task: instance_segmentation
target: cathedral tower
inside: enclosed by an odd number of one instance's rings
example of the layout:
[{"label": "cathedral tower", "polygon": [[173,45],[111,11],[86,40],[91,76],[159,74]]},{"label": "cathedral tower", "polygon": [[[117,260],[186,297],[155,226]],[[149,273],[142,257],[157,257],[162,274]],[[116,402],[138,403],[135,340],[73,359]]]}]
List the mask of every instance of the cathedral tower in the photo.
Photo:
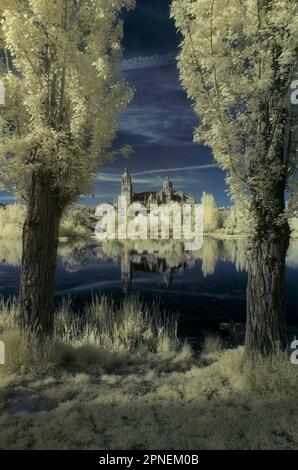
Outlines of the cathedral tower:
[{"label": "cathedral tower", "polygon": [[169,177],[168,177],[163,186],[163,194],[165,202],[168,203],[172,201],[173,195],[173,186],[171,181]]},{"label": "cathedral tower", "polygon": [[123,196],[126,198],[127,204],[128,205],[130,205],[132,202],[132,183],[131,178],[128,172],[127,168],[126,167],[125,171],[122,176],[121,189],[121,196]]}]

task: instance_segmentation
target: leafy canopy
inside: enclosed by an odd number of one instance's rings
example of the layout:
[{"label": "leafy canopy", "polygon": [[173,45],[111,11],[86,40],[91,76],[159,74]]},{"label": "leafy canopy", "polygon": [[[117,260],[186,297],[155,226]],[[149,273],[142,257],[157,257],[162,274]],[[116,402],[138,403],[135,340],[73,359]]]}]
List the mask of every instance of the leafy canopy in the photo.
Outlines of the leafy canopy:
[{"label": "leafy canopy", "polygon": [[179,67],[182,83],[194,105],[194,109],[200,121],[194,135],[195,142],[203,142],[212,148],[215,158],[223,169],[227,171],[232,195],[237,199],[244,194],[252,196],[265,213],[276,217],[276,200],[278,191],[294,182],[297,168],[297,123],[298,111],[290,103],[290,84],[297,76],[298,44],[298,4],[296,0],[173,0],[172,15],[183,37],[179,59]]},{"label": "leafy canopy", "polygon": [[89,189],[97,168],[113,155],[109,149],[116,132],[117,115],[125,108],[132,96],[132,90],[119,76],[119,65],[122,55],[121,41],[123,30],[120,14],[123,8],[131,9],[134,5],[134,0],[0,0],[1,16],[0,34],[1,46],[1,75],[6,91],[6,107],[0,107],[1,116],[0,125],[0,180],[25,196],[30,174],[40,168],[51,175],[54,188],[60,196],[62,205]]}]

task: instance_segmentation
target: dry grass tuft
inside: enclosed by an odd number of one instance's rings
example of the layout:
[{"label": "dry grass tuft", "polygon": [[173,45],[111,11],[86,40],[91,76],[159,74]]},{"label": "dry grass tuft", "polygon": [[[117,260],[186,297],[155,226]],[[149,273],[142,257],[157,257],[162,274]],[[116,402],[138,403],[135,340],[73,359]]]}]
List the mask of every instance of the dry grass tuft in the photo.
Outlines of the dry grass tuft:
[{"label": "dry grass tuft", "polygon": [[154,354],[166,357],[175,356],[181,350],[179,358],[186,357],[185,347],[181,349],[177,335],[177,318],[161,313],[156,304],[146,305],[137,297],[127,298],[121,306],[117,308],[114,303],[105,297],[94,297],[93,301],[82,314],[75,314],[71,309],[70,304],[67,300],[63,302],[55,317],[55,329],[53,337],[41,345],[33,333],[29,332],[21,332],[18,327],[18,305],[16,301],[0,302],[0,338],[6,345],[6,368],[13,370],[39,370],[59,364],[69,364],[81,366],[85,364],[97,364],[103,367],[110,367],[112,363],[126,361],[129,356],[138,357],[143,357]]},{"label": "dry grass tuft", "polygon": [[202,344],[201,357],[204,362],[206,365],[211,364],[215,361],[219,359],[221,357],[223,350],[223,346],[221,338],[217,336],[215,336],[207,335],[204,340],[204,343]]}]

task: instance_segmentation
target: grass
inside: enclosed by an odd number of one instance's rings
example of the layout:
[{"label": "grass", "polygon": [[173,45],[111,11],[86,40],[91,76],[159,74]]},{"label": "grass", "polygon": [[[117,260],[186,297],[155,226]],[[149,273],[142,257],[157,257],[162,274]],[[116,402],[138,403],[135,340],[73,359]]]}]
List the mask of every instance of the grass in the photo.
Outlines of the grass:
[{"label": "grass", "polygon": [[18,326],[19,308],[16,300],[0,303],[0,339],[4,342],[6,349],[6,364],[3,370],[12,371],[38,371],[54,365],[84,365],[86,361],[106,366],[106,360],[126,360],[131,356],[136,357],[146,357],[150,355],[175,355],[181,347],[177,337],[177,319],[175,315],[170,316],[161,313],[156,304],[146,305],[137,297],[127,297],[123,304],[118,307],[106,297],[100,297],[95,296],[91,304],[86,307],[83,313],[75,314],[71,309],[70,301],[66,300],[62,303],[55,317],[55,327],[53,337],[40,347],[37,339],[32,332],[20,332]]},{"label": "grass", "polygon": [[210,336],[206,336],[201,350],[201,358],[204,362],[206,365],[211,364],[216,361],[219,360],[223,352],[223,344],[221,339],[217,336],[213,336],[209,335]]},{"label": "grass", "polygon": [[260,360],[244,366],[242,362],[243,349],[224,350],[219,338],[206,338],[200,355],[194,355],[187,344],[179,344],[176,333],[176,320],[160,313],[156,306],[147,307],[136,298],[130,298],[118,309],[106,299],[95,298],[91,306],[87,308],[84,317],[72,316],[67,301],[63,304],[56,318],[55,337],[41,348],[31,335],[21,335],[17,328],[18,307],[16,302],[0,305],[0,337],[6,344],[7,364],[0,367],[0,449],[216,449],[298,449],[298,408],[297,401],[298,367],[291,364],[287,355],[281,353],[268,360]]}]

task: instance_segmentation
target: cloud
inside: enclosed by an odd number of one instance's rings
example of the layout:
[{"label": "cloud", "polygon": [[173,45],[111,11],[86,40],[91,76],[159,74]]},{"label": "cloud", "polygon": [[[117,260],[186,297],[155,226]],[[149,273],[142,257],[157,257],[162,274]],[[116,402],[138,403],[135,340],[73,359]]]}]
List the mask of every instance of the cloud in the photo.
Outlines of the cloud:
[{"label": "cloud", "polygon": [[179,172],[184,171],[197,170],[201,170],[213,168],[215,168],[218,166],[215,164],[207,164],[203,165],[199,165],[191,166],[176,168],[156,169],[152,170],[147,170],[143,172],[133,173],[132,172],[132,176],[136,176],[148,174],[161,173]]},{"label": "cloud", "polygon": [[131,104],[119,122],[119,130],[137,137],[138,139],[143,138],[143,145],[155,144],[172,145],[182,142],[186,145],[192,143],[192,139],[185,135],[184,130],[186,126],[188,131],[193,129],[192,116],[181,114],[181,107],[174,104],[164,103],[164,106],[156,100],[155,104],[145,104],[147,105]]},{"label": "cloud", "polygon": [[[134,174],[132,174],[133,180],[133,184],[139,184],[148,186],[152,187],[156,186],[160,186],[163,180],[158,175],[150,177],[142,177],[134,176]],[[116,184],[119,185],[121,180],[121,174],[115,174],[99,173],[97,176],[97,182],[106,183],[111,183],[112,185]]]},{"label": "cloud", "polygon": [[124,60],[121,65],[121,71],[126,71],[146,68],[166,66],[166,65],[175,64],[176,59],[174,54],[167,54],[165,55],[141,56],[139,56]]},{"label": "cloud", "polygon": [[[140,172],[132,172],[131,175],[135,180],[139,179],[134,177],[148,175],[157,175],[161,173],[171,173],[196,170],[196,171],[208,169],[212,168],[216,168],[218,166],[215,164],[207,164],[203,165],[198,165],[182,167],[156,169],[148,170]],[[104,181],[114,182],[118,182],[122,175],[120,174],[107,173],[99,172],[97,175],[97,180]]]},{"label": "cloud", "polygon": [[175,62],[175,56],[171,54],[155,56],[141,56],[124,61],[124,75],[126,79],[135,89],[135,95],[133,101],[122,114],[119,120],[119,135],[129,139],[133,145],[144,147],[160,145],[170,147],[182,144],[187,147],[193,145],[193,130],[197,124],[197,119],[185,94],[181,87]]},{"label": "cloud", "polygon": [[[165,174],[173,174],[171,178],[176,188],[179,189],[193,183],[197,183],[199,180],[198,175],[194,175],[194,172],[216,168],[216,164],[207,164],[205,165],[200,165],[172,168],[147,170],[140,172],[135,172],[131,173],[133,184],[138,184],[153,187],[160,187],[163,183]],[[118,185],[121,180],[121,174],[104,173],[100,172],[97,176],[97,182],[107,182]],[[181,175],[182,171],[186,174]]]}]

